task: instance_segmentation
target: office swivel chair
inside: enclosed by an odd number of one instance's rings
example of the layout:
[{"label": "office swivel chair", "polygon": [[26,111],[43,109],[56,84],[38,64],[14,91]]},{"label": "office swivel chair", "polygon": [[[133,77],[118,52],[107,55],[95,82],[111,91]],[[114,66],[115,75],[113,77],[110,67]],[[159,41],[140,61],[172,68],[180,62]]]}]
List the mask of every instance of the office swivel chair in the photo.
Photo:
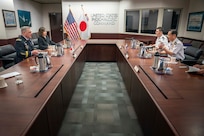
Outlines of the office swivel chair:
[{"label": "office swivel chair", "polygon": [[32,43],[33,41],[34,49],[39,49],[38,40],[36,37],[35,39],[31,39]]},{"label": "office swivel chair", "polygon": [[181,62],[183,63],[191,66],[196,64],[203,52],[201,49],[195,47],[189,46],[184,50],[185,59],[182,61]]},{"label": "office swivel chair", "polygon": [[0,61],[2,61],[3,67],[5,69],[6,69],[14,65],[15,65],[16,51],[14,47],[10,44],[2,46],[0,46]]}]

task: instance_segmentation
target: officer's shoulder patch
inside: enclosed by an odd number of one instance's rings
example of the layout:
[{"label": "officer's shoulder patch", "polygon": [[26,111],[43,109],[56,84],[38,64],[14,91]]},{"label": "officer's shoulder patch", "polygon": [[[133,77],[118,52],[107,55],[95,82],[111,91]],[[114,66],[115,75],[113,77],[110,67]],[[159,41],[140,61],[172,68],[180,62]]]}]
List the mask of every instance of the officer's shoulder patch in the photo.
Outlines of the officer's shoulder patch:
[{"label": "officer's shoulder patch", "polygon": [[23,40],[19,38],[17,39],[15,40],[17,41],[21,41]]}]

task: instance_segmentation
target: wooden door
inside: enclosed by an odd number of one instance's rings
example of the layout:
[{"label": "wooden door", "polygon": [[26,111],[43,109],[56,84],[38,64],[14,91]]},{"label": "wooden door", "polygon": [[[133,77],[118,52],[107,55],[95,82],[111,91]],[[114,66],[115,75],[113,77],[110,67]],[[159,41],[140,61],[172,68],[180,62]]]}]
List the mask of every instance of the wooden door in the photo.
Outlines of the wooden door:
[{"label": "wooden door", "polygon": [[52,40],[55,42],[59,42],[63,40],[63,30],[62,25],[63,27],[62,22],[62,13],[49,13],[50,24],[51,34]]}]

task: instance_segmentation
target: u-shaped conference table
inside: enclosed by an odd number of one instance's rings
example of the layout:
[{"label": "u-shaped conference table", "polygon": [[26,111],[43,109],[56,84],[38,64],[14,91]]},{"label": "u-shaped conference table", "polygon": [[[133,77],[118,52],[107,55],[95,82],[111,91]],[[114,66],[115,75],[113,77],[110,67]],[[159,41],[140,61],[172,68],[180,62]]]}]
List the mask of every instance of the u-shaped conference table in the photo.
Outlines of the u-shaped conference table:
[{"label": "u-shaped conference table", "polygon": [[[142,59],[137,56],[139,50],[129,48],[126,50],[124,45],[131,43],[127,40],[97,40],[79,41],[75,42],[75,48],[77,49],[75,52],[75,58],[69,49],[65,49],[64,55],[60,57],[51,57],[51,60],[53,67],[45,72],[30,73],[29,67],[35,65],[34,57],[29,58],[0,73],[0,75],[10,72],[16,71],[22,74],[23,84],[16,85],[14,77],[5,80],[9,86],[0,90],[0,135],[5,136],[22,136],[26,135],[31,136],[53,136],[57,135],[59,129],[78,80],[79,79],[86,61],[96,61],[100,62],[105,61],[112,61],[117,63],[125,84],[127,90],[134,107],[144,134],[148,136],[152,135],[161,136],[170,136],[174,135],[181,136],[199,136],[204,135],[204,77],[199,75],[186,73],[187,68],[180,68],[181,63],[169,65],[173,68],[173,75],[159,75],[154,73],[151,68],[154,59]],[[140,69],[138,73],[135,69],[135,66]],[[127,51],[129,58],[125,57]]]}]

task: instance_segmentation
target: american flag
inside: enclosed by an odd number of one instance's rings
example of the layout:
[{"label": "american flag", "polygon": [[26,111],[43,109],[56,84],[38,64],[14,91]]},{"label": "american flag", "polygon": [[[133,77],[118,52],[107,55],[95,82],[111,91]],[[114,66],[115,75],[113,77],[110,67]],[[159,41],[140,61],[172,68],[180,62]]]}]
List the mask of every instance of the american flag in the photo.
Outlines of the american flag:
[{"label": "american flag", "polygon": [[80,36],[77,28],[77,24],[75,20],[71,11],[70,9],[69,12],[69,13],[66,20],[64,24],[64,28],[69,37],[70,40],[76,40],[80,39]]}]

